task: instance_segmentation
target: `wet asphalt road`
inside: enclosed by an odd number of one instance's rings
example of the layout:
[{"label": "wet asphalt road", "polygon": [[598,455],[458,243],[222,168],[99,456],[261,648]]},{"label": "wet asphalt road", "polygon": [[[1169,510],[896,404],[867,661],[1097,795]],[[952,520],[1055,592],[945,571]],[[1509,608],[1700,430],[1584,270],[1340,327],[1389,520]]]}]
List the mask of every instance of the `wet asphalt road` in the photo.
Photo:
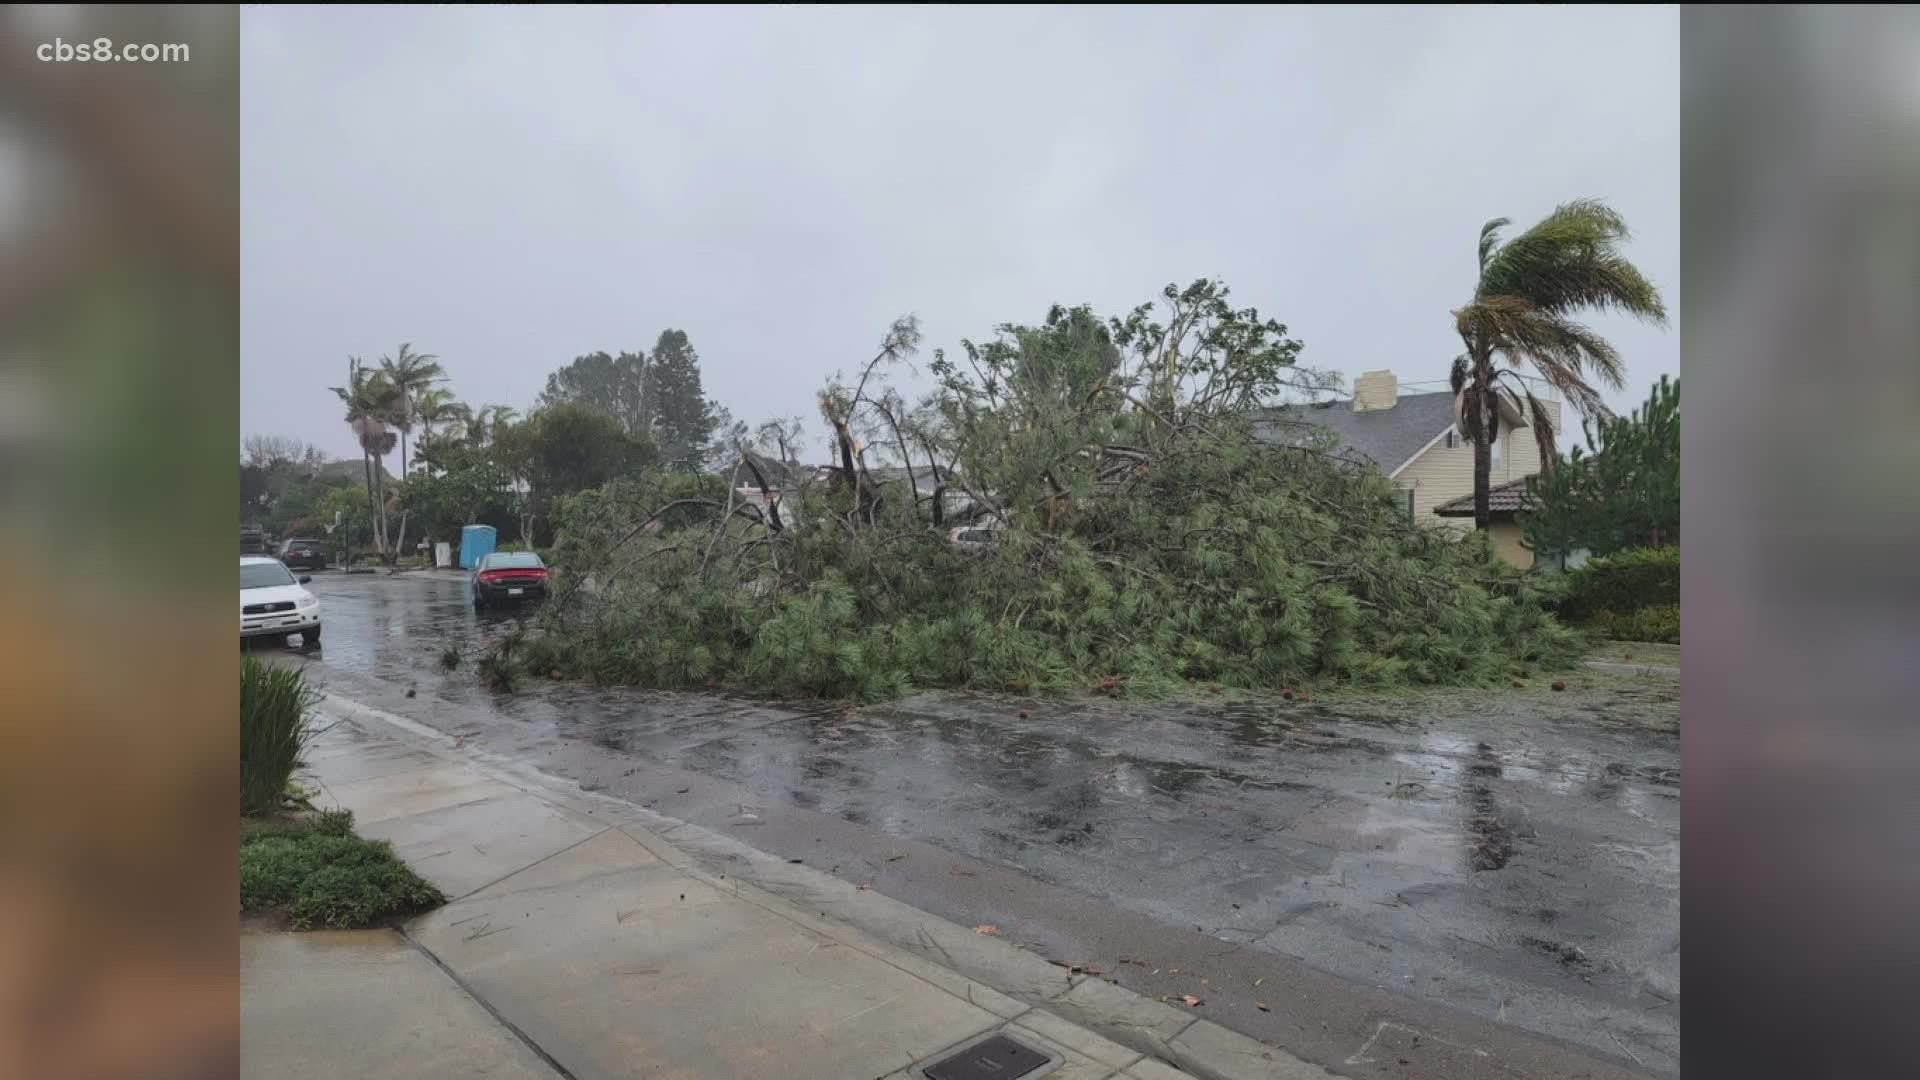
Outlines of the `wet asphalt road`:
[{"label": "wet asphalt road", "polygon": [[[820,867],[965,925],[988,923],[1056,961],[1097,965],[1128,987],[1151,994],[1202,996],[1209,1017],[1353,1075],[1606,1075],[1614,1065],[1662,1075],[1679,1071],[1678,686],[1583,672],[1564,695],[1540,687],[1501,695],[1426,694],[1389,699],[1174,705],[1038,701],[940,693],[853,711],[532,681],[508,699],[477,687],[470,662],[514,617],[473,614],[463,582],[436,577],[316,574],[326,622],[325,648],[311,654],[334,689],[538,764],[545,770]],[[449,674],[438,661],[449,642],[469,661]]]}]

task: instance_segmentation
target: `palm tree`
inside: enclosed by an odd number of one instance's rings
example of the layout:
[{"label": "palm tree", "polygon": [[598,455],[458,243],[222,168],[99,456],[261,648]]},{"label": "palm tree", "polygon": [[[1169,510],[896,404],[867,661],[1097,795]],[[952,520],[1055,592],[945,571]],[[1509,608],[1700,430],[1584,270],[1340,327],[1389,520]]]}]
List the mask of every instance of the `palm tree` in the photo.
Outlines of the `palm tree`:
[{"label": "palm tree", "polygon": [[381,357],[381,372],[396,390],[390,421],[400,431],[400,449],[402,461],[401,478],[405,478],[408,472],[406,439],[418,417],[416,406],[417,397],[434,383],[445,378],[444,370],[435,355],[412,352],[410,343],[402,343],[396,357]]},{"label": "palm tree", "polygon": [[[1585,416],[1609,416],[1591,376],[1616,389],[1623,385],[1624,367],[1615,347],[1571,316],[1585,310],[1623,312],[1662,326],[1666,314],[1659,292],[1617,248],[1629,236],[1625,220],[1599,200],[1581,199],[1562,205],[1525,232],[1503,243],[1499,233],[1511,220],[1498,217],[1482,227],[1479,244],[1479,278],[1472,301],[1452,313],[1466,352],[1454,361],[1451,378],[1462,433],[1473,442],[1475,527],[1488,529],[1491,452],[1503,406],[1529,416],[1541,445],[1542,468],[1550,468],[1554,436],[1550,415],[1515,372],[1529,366]],[[1509,370],[1495,369],[1496,356]]]},{"label": "palm tree", "polygon": [[464,419],[467,439],[472,446],[481,447],[491,445],[497,435],[514,422],[518,415],[517,410],[506,405],[485,405],[470,410]]},{"label": "palm tree", "polygon": [[345,386],[330,388],[346,406],[346,419],[362,450],[370,512],[375,532],[375,545],[384,555],[386,551],[384,480],[386,473],[382,464],[376,471],[375,463],[392,450],[396,436],[387,423],[395,408],[396,389],[383,373],[366,367],[357,357],[349,357],[349,378]]},{"label": "palm tree", "polygon": [[434,440],[438,434],[437,427],[461,424],[471,416],[471,409],[465,404],[456,400],[450,391],[443,388],[430,388],[417,393],[413,402],[413,411],[421,426],[421,436],[416,442],[416,449]]}]

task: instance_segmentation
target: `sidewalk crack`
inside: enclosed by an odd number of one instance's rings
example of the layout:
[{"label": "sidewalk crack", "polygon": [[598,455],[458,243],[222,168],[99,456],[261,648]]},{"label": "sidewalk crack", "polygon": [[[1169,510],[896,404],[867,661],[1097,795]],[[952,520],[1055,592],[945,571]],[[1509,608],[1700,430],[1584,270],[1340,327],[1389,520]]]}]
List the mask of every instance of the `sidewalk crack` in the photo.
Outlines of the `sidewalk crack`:
[{"label": "sidewalk crack", "polygon": [[449,903],[461,901],[519,874],[532,869],[554,858],[571,851],[606,832],[612,826],[606,826],[578,841],[526,865],[513,870],[466,893],[452,899]]},{"label": "sidewalk crack", "polygon": [[418,941],[403,927],[397,930],[403,939],[450,979],[468,998],[476,1003],[523,1045],[564,1080],[579,1080],[576,1076],[516,1025],[509,1020],[489,1001],[478,993],[434,953]]}]

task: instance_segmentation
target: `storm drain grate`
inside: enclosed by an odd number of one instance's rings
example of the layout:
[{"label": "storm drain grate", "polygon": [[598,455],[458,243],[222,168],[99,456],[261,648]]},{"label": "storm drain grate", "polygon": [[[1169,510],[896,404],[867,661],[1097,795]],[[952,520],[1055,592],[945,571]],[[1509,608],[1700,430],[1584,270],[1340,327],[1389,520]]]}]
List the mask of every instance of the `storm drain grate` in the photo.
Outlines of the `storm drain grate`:
[{"label": "storm drain grate", "polygon": [[994,1036],[946,1058],[924,1069],[924,1075],[931,1080],[1011,1080],[1028,1074],[1048,1063],[1047,1056],[1004,1036]]}]

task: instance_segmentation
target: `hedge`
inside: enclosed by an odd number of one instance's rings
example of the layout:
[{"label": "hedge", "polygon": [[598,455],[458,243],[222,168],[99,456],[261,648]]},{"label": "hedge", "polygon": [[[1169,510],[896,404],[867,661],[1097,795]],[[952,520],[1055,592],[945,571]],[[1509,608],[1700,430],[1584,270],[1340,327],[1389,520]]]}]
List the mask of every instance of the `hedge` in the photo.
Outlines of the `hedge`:
[{"label": "hedge", "polygon": [[1677,606],[1680,600],[1680,559],[1678,546],[1634,549],[1593,560],[1567,575],[1560,614],[1570,621],[1586,621],[1604,612],[1616,617],[1649,608]]},{"label": "hedge", "polygon": [[1604,610],[1591,617],[1585,624],[1586,628],[1604,638],[1626,641],[1669,643],[1677,645],[1680,641],[1680,615],[1678,605],[1661,605],[1647,607],[1621,615]]}]

